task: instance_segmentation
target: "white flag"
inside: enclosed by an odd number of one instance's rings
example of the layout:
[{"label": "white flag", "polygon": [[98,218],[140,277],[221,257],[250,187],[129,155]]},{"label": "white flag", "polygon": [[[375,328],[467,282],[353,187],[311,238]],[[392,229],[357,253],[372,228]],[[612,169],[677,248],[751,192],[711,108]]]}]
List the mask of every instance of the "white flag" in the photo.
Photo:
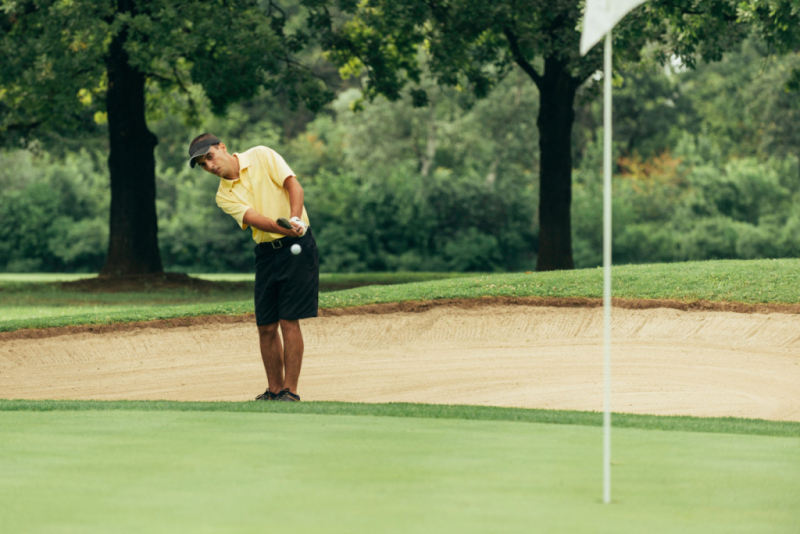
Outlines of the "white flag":
[{"label": "white flag", "polygon": [[604,35],[611,31],[624,16],[646,0],[586,0],[586,7],[580,45],[580,55],[585,55],[593,46],[599,42]]}]

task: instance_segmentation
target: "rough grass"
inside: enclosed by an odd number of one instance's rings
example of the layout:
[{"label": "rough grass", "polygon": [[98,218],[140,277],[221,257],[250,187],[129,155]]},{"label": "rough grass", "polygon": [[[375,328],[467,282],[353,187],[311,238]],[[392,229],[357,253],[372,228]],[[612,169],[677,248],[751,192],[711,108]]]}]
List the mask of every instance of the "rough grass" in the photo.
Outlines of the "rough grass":
[{"label": "rough grass", "polygon": [[[474,276],[474,273],[428,272],[376,272],[372,273],[320,273],[320,282],[322,286],[339,285],[350,285],[354,286],[399,284],[468,277]],[[254,281],[255,274],[192,274],[199,278],[214,281],[229,281],[233,282]]]},{"label": "rough grass", "polygon": [[[487,406],[393,403],[302,402],[298,404],[275,402],[191,402],[169,401],[88,401],[66,400],[0,400],[0,412],[21,411],[104,411],[112,410],[135,411],[200,411],[217,412],[339,415],[443,419],[455,419],[577,425],[584,426],[603,426],[602,413],[596,412],[497,407]],[[741,434],[800,438],[800,423],[726,417],[705,418],[686,416],[662,416],[614,413],[613,419],[614,428],[634,428],[652,430]]]},{"label": "rough grass", "polygon": [[[90,278],[95,275],[45,273],[41,274],[0,274],[0,331],[15,330],[14,324],[52,326],[64,326],[74,324],[99,324],[107,322],[126,322],[159,318],[170,318],[187,312],[179,307],[212,305],[210,314],[217,314],[215,305],[233,303],[218,313],[233,314],[251,312],[254,274],[202,274],[193,276],[215,283],[198,288],[181,287],[153,288],[144,287],[144,291],[86,291],[67,286],[62,287],[61,283]],[[320,274],[321,291],[325,292],[367,285],[403,284],[422,281],[448,279],[469,276],[462,273],[401,273]],[[208,309],[200,311],[199,315],[209,315]],[[75,323],[71,317],[84,316]],[[38,326],[20,326],[26,328]]]},{"label": "rough grass", "polygon": [[[617,298],[640,299],[672,299],[682,301],[707,301],[753,303],[800,303],[800,259],[780,260],[718,261],[617,266],[613,268],[613,296]],[[404,286],[359,288],[326,296],[325,305],[332,307],[356,306],[375,303],[458,298],[479,298],[484,296],[535,297],[572,297],[603,298],[603,271],[598,268],[568,271],[481,275],[472,278],[431,282]]]},{"label": "rough grass", "polygon": [[[800,259],[779,260],[721,261],[619,266],[614,268],[614,297],[634,299],[672,299],[682,301],[696,301],[791,304],[800,302]],[[581,270],[537,273],[485,274],[468,277],[392,285],[376,285],[320,294],[320,308],[336,308],[360,306],[370,304],[459,298],[472,299],[487,296],[532,297],[577,297],[600,298],[602,294],[602,269],[585,269]],[[15,306],[0,296],[0,331],[88,324],[106,324],[209,315],[237,315],[253,311],[253,305],[249,296],[238,300],[204,302],[201,295],[178,296],[167,292],[138,294],[136,304],[115,302],[113,296],[103,296],[107,305],[115,304],[118,308],[99,308],[88,313],[76,307],[59,316],[48,316],[46,309],[58,307],[55,302],[63,296],[67,302],[74,294],[60,296],[56,290],[49,304],[42,304],[43,312],[35,317],[14,316],[2,311],[3,306]],[[171,299],[169,305],[162,299]]]},{"label": "rough grass", "polygon": [[[320,273],[320,281],[323,286],[328,284],[345,285],[399,284],[475,276],[473,273],[435,272],[377,272],[373,273]],[[0,273],[0,288],[38,284],[69,282],[95,277],[95,274],[77,273]],[[254,282],[255,278],[254,273],[190,273],[191,277],[217,282]]]}]

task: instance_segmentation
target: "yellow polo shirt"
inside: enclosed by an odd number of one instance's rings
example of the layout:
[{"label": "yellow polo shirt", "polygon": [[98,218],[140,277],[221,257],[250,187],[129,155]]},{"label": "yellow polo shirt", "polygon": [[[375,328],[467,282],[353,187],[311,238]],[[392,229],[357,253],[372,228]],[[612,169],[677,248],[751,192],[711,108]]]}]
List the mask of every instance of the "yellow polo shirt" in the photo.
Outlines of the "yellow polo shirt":
[{"label": "yellow polo shirt", "polygon": [[[296,175],[277,152],[265,146],[258,146],[241,153],[234,153],[239,161],[239,179],[233,181],[222,178],[216,196],[217,205],[236,220],[242,229],[246,229],[248,225],[243,222],[244,215],[249,208],[268,218],[275,220],[281,217],[290,218],[291,210],[288,191],[283,187],[284,181],[289,177]],[[257,243],[269,242],[286,236],[280,234],[265,232],[252,227],[253,240]],[[304,206],[301,218],[306,224],[310,223]]]}]

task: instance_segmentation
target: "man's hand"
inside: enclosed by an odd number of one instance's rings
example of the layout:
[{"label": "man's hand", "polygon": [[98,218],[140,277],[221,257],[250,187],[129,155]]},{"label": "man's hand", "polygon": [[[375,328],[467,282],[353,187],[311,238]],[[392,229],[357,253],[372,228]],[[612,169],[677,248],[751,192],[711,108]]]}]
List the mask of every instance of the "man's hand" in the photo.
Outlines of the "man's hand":
[{"label": "man's hand", "polygon": [[307,231],[308,225],[298,217],[295,216],[288,220],[299,233],[300,231],[300,236],[304,235]]},{"label": "man's hand", "polygon": [[254,209],[250,208],[244,215],[243,222],[260,230],[271,233],[275,233],[291,237],[301,237],[303,234],[294,226],[290,229],[284,228],[275,221],[264,216],[255,211]]},{"label": "man's hand", "polygon": [[300,228],[296,227],[295,227],[291,230],[280,227],[280,231],[276,233],[280,233],[289,237],[303,237],[301,236],[305,233]]}]

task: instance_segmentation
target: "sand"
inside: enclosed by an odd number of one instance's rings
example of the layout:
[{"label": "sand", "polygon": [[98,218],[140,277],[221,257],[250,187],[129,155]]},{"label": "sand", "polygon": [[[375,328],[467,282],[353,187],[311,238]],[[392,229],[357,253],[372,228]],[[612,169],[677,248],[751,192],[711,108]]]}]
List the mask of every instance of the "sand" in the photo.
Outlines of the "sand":
[{"label": "sand", "polygon": [[[303,321],[306,351],[299,392],[304,400],[334,400],[356,402],[414,402],[582,410],[602,410],[602,309],[496,305],[470,308],[443,306],[421,312],[331,316]],[[800,421],[800,315],[780,313],[742,313],[711,311],[686,311],[662,308],[639,310],[614,308],[612,409],[619,412],[740,417]],[[100,399],[249,400],[267,387],[260,359],[255,324],[239,323],[166,328],[141,328],[120,332],[80,333],[37,339],[15,339],[0,341],[0,397],[32,399]]]}]

